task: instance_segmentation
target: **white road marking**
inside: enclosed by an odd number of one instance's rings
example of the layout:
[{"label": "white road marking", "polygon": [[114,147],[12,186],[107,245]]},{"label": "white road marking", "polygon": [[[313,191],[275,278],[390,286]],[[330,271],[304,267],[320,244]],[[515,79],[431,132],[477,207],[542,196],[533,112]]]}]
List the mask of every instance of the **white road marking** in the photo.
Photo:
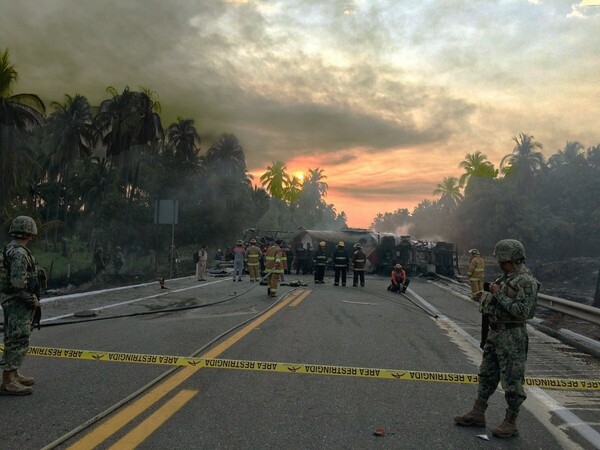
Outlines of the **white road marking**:
[{"label": "white road marking", "polygon": [[[195,285],[183,288],[171,290],[148,296],[130,300],[90,309],[92,311],[100,311],[141,301],[159,297],[172,293],[176,293],[211,285],[225,281],[225,278],[215,281],[198,285]],[[69,314],[52,317],[41,320],[41,323],[50,322],[70,317],[73,317],[74,312]],[[95,291],[92,293],[83,293],[88,295],[95,294],[101,294],[106,292],[113,291],[113,289],[106,289],[108,290]],[[120,290],[121,288],[116,288]]]}]

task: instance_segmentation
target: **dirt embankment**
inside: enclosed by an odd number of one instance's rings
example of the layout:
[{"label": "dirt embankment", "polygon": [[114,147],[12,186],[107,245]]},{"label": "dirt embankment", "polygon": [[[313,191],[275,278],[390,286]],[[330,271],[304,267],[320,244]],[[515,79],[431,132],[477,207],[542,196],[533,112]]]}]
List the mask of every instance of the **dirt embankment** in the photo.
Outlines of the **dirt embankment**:
[{"label": "dirt embankment", "polygon": [[591,305],[593,301],[597,282],[600,265],[600,258],[590,258],[580,257],[556,261],[547,261],[533,262],[529,264],[531,269],[542,285],[541,292],[547,294],[586,304]]}]

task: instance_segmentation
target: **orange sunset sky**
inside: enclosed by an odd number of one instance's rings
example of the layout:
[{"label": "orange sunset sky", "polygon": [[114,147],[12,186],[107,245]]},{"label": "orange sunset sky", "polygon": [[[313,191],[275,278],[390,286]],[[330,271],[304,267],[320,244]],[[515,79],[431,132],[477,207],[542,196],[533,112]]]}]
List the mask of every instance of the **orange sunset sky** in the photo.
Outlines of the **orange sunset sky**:
[{"label": "orange sunset sky", "polygon": [[514,148],[511,139],[523,131],[542,143],[547,157],[564,147],[567,141],[580,141],[586,148],[600,143],[600,32],[600,2],[565,0],[415,1],[377,0],[217,0],[202,2],[187,0],[106,0],[95,2],[75,0],[29,1],[0,0],[0,49],[7,48],[20,77],[13,93],[37,93],[45,102],[62,101],[65,95],[83,94],[95,105],[108,96],[105,87],[147,87],[159,93],[164,128],[179,116],[194,119],[205,152],[221,133],[235,133],[244,149],[248,169],[257,181],[273,161],[283,161],[291,174],[317,168],[324,169],[330,189],[326,201],[347,214],[349,227],[368,227],[377,213],[413,207],[426,197],[434,201],[433,190],[445,177],[461,175],[458,165],[468,152],[483,151],[495,165]]}]

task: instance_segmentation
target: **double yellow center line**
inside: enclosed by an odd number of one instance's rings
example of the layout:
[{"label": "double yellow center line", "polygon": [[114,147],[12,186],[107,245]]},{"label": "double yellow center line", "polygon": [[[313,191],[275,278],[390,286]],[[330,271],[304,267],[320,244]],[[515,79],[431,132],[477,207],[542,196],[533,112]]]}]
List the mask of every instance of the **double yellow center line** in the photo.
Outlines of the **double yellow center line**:
[{"label": "double yellow center line", "polygon": [[[176,388],[202,368],[185,367],[107,420],[68,448],[76,450],[85,450],[96,447],[104,442]],[[131,449],[135,448],[177,411],[196,395],[198,391],[188,390],[182,390],[171,399],[112,446],[111,449]],[[286,306],[295,307],[310,294],[311,290],[299,290],[291,293],[289,297],[279,303],[264,314],[212,349],[202,355],[203,358],[216,358],[226,350]]]}]

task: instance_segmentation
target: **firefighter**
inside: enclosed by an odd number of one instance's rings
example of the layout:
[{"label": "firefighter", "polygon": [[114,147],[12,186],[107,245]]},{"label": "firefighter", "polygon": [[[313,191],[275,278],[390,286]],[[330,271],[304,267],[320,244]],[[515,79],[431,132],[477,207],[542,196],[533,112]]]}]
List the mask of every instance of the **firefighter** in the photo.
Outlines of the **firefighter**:
[{"label": "firefighter", "polygon": [[283,247],[282,249],[285,253],[286,258],[287,262],[287,266],[285,270],[285,273],[289,275],[290,273],[291,275],[291,271],[294,261],[294,254],[290,246],[286,244],[284,249]]},{"label": "firefighter", "polygon": [[477,249],[472,249],[468,251],[471,256],[469,267],[467,273],[471,289],[471,298],[476,301],[479,297],[483,289],[484,272],[485,264],[484,260]]},{"label": "firefighter", "polygon": [[296,275],[300,274],[301,269],[303,274],[306,274],[306,261],[307,255],[306,250],[303,245],[303,243],[300,243],[297,248],[296,251],[295,259],[296,267]]},{"label": "firefighter", "polygon": [[400,264],[396,264],[393,269],[391,275],[391,283],[387,290],[392,292],[403,293],[405,292],[410,282],[406,275],[406,273],[403,268]]},{"label": "firefighter", "polygon": [[327,260],[327,255],[325,251],[326,242],[322,240],[319,244],[319,248],[314,254],[314,264],[315,268],[314,275],[314,280],[315,284],[324,284],[324,276],[325,268]]},{"label": "firefighter", "polygon": [[353,246],[355,250],[351,260],[353,267],[353,287],[357,287],[359,279],[361,287],[365,287],[365,280],[364,275],[366,260],[366,255],[362,249],[362,244],[358,243]]},{"label": "firefighter", "polygon": [[287,244],[283,241],[280,245],[281,251],[281,255],[282,271],[280,274],[280,280],[282,283],[285,279],[285,274],[289,274],[288,269],[287,248]]},{"label": "firefighter", "polygon": [[255,282],[259,281],[260,277],[260,260],[262,256],[262,250],[256,245],[257,241],[253,237],[250,241],[250,245],[246,251],[247,263],[250,279],[251,282]]},{"label": "firefighter", "polygon": [[306,257],[305,262],[304,273],[311,274],[313,273],[313,253],[314,253],[311,247],[311,242],[307,243],[306,252]]},{"label": "firefighter", "polygon": [[334,268],[334,286],[338,286],[341,277],[342,286],[346,286],[346,280],[347,270],[349,263],[349,258],[347,253],[345,249],[345,245],[344,241],[339,241],[336,249],[333,254]]},{"label": "firefighter", "polygon": [[265,267],[268,274],[268,287],[267,292],[270,297],[277,297],[277,291],[280,274],[283,273],[282,256],[282,251],[280,247],[281,243],[281,239],[277,239],[273,245],[269,247],[265,255],[266,267]]},{"label": "firefighter", "polygon": [[244,244],[243,240],[238,240],[236,246],[232,249],[234,263],[233,264],[234,271],[233,274],[233,281],[235,282],[236,280],[240,282],[242,281],[243,272],[244,268],[244,263],[246,256],[245,249],[243,245]]}]

